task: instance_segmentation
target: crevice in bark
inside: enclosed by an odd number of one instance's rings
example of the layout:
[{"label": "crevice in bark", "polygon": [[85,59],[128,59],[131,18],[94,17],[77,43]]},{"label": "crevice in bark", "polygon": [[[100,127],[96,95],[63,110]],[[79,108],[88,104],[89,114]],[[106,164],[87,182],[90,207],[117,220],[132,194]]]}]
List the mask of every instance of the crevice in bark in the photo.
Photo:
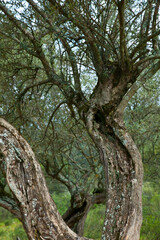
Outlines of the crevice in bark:
[{"label": "crevice in bark", "polygon": [[80,207],[75,203],[73,198],[72,202],[71,207],[64,213],[62,217],[69,227],[75,231],[79,236],[83,236],[84,231],[84,227],[85,221],[87,217],[89,211],[91,207],[95,204],[103,204],[105,203],[106,195],[103,188],[103,190],[99,192],[97,190],[90,195],[84,196],[80,205]]},{"label": "crevice in bark", "polygon": [[64,221],[66,222],[68,226],[72,228],[75,224],[82,216],[83,213],[84,215],[84,211],[86,207],[87,203],[88,202],[84,201],[81,207],[77,207],[77,208],[70,207],[67,211],[63,216]]}]

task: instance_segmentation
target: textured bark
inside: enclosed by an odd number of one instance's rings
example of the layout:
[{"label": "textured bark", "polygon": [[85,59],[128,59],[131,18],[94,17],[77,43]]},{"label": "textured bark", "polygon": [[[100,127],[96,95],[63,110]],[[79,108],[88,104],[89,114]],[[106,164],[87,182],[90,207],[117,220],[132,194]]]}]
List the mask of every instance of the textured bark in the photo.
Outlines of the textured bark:
[{"label": "textured bark", "polygon": [[[116,117],[110,116],[104,117],[105,115],[99,111],[95,113],[95,108],[88,110],[87,123],[88,130],[99,151],[101,161],[104,167],[105,181],[107,194],[106,203],[106,214],[104,223],[102,239],[105,240],[139,240],[140,236],[140,231],[142,220],[142,189],[143,169],[141,156],[136,146],[131,137],[126,130],[121,117]],[[100,95],[99,100],[102,99]]]},{"label": "textured bark", "polygon": [[27,142],[22,137],[15,128],[2,119],[0,119],[0,149],[4,157],[2,161],[5,161],[6,169],[6,177],[8,185],[12,192],[19,208],[21,215],[22,222],[26,232],[30,240],[47,239],[53,240],[54,239],[86,239],[81,237],[80,237],[69,228],[63,220],[58,212],[56,207],[48,191],[39,163],[36,161],[35,156],[31,148]]},{"label": "textured bark", "polygon": [[[26,0],[29,5],[35,12],[35,18],[40,22],[39,29],[43,26],[43,32],[33,28],[32,22],[28,21],[29,26],[25,28],[26,22],[23,15],[23,10],[18,16],[7,7],[4,3],[0,3],[0,9],[17,30],[15,33],[23,39],[27,39],[27,45],[17,41],[17,37],[13,38],[27,54],[38,58],[47,76],[47,81],[38,81],[34,84],[29,85],[29,81],[20,95],[19,100],[24,96],[26,92],[36,87],[49,83],[58,87],[63,94],[69,109],[74,117],[74,106],[78,111],[80,116],[99,151],[100,158],[104,168],[107,197],[106,204],[107,208],[103,234],[103,239],[112,240],[138,240],[142,218],[142,202],[141,198],[142,188],[143,168],[140,154],[131,137],[125,129],[122,118],[123,112],[133,94],[137,91],[136,81],[142,81],[152,77],[160,68],[158,41],[160,31],[158,27],[159,1],[145,1],[134,16],[128,19],[128,13],[134,5],[134,1],[105,1],[101,5],[99,0],[93,7],[94,1],[74,1],[74,8],[70,1],[47,0],[54,11],[49,11],[47,3],[30,0]],[[22,216],[26,218],[24,225],[27,230],[35,232],[34,228],[39,229],[46,224],[46,229],[50,228],[48,224],[53,223],[53,236],[63,235],[62,240],[66,235],[75,237],[76,235],[68,229],[55,209],[54,204],[50,204],[51,200],[45,186],[42,174],[33,154],[29,147],[24,148],[19,144],[25,140],[19,138],[17,133],[13,136],[14,131],[8,131],[9,126],[4,130],[3,123],[1,127],[2,134],[7,134],[1,137],[1,148],[5,156],[8,183],[20,207]],[[85,66],[89,74],[92,68],[92,73],[97,75],[97,84],[92,93],[88,97],[90,90],[84,93],[81,85],[82,75],[80,65]],[[55,39],[61,42],[59,46],[61,50],[51,52],[50,56],[39,40],[51,31],[54,35],[53,46],[55,43]],[[62,64],[61,69],[57,69],[53,55],[57,55]],[[62,74],[62,70],[66,68],[66,61],[71,69]],[[43,213],[39,213],[41,220],[37,220],[36,212],[43,209]],[[61,24],[56,24],[55,19],[62,19]],[[5,26],[2,32],[7,37],[6,30]],[[68,53],[64,60],[62,52]],[[130,31],[132,26],[138,32]],[[30,217],[24,214],[31,212]],[[57,18],[53,19],[53,12]],[[23,208],[22,203],[27,207]],[[73,223],[76,218],[72,218]],[[139,22],[139,28],[136,27]]]},{"label": "textured bark", "polygon": [[102,239],[105,240],[139,240],[140,236],[140,231],[142,220],[142,191],[143,169],[141,156],[133,140],[125,128],[123,121],[123,114],[124,108],[120,105],[123,105],[123,97],[128,87],[125,83],[134,81],[134,75],[128,70],[125,75],[117,70],[114,74],[111,74],[107,80],[103,78],[99,80],[91,99],[87,110],[82,113],[85,125],[99,152],[100,159],[103,165],[105,179],[106,195],[106,211]]}]

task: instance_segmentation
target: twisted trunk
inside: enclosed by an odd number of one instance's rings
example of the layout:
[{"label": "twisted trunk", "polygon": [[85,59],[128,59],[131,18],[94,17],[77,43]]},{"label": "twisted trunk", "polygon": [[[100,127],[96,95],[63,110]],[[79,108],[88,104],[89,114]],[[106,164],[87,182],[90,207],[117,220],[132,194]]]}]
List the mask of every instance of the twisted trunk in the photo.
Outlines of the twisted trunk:
[{"label": "twisted trunk", "polygon": [[142,192],[143,168],[141,156],[133,140],[126,129],[123,120],[123,114],[126,103],[129,99],[126,95],[131,83],[135,82],[138,74],[129,67],[126,66],[126,69],[118,68],[110,74],[108,75],[104,73],[98,76],[98,82],[90,99],[87,105],[84,109],[80,109],[79,113],[84,122],[89,134],[93,140],[99,152],[100,159],[103,166],[105,179],[106,195],[106,211],[102,237],[103,240],[139,240],[140,236],[140,231],[142,220]]},{"label": "twisted trunk", "polygon": [[69,228],[63,220],[58,212],[56,207],[48,191],[39,163],[36,161],[35,156],[32,150],[28,144],[20,135],[15,128],[2,119],[0,119],[0,149],[3,156],[2,160],[5,162],[6,168],[6,177],[8,185],[12,192],[19,208],[21,215],[21,219],[29,240],[50,239],[50,240],[57,239],[63,240],[68,239],[86,239],[81,237],[80,237]]},{"label": "twisted trunk", "polygon": [[139,240],[140,236],[140,231],[142,220],[142,189],[143,169],[141,156],[136,146],[128,132],[126,130],[121,117],[120,116],[116,118],[111,116],[105,117],[104,113],[99,110],[95,112],[95,108],[90,108],[86,116],[86,123],[89,133],[96,145],[99,151],[100,158],[104,168],[106,191],[106,211],[102,239],[105,240]]}]

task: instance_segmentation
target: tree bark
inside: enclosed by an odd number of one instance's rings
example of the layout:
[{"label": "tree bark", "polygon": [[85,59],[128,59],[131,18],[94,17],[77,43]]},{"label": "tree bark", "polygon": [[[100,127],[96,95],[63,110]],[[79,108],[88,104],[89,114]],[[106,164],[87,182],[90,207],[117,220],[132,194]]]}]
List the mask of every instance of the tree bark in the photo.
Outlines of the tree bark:
[{"label": "tree bark", "polygon": [[32,240],[47,239],[53,240],[54,239],[58,240],[71,239],[78,239],[80,240],[85,238],[80,237],[69,228],[63,220],[58,211],[49,193],[39,164],[36,160],[35,156],[31,148],[24,138],[19,134],[17,130],[3,119],[0,118],[0,149],[3,156],[3,161],[5,161],[6,169],[6,177],[8,185],[13,194],[19,208],[23,225],[28,237],[28,239]]},{"label": "tree bark", "polygon": [[115,115],[107,116],[99,110],[98,111],[91,107],[86,115],[86,125],[90,135],[98,148],[101,161],[104,167],[105,182],[107,199],[106,197],[106,211],[102,239],[105,240],[139,240],[140,236],[140,231],[142,220],[142,191],[143,169],[141,156],[136,146],[128,132],[126,130],[121,116]]}]

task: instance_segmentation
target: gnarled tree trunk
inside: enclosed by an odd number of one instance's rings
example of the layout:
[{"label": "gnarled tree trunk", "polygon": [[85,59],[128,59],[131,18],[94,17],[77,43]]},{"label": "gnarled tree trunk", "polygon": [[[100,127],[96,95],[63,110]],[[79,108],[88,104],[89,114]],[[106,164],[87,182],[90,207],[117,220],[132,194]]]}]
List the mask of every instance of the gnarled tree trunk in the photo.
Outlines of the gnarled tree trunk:
[{"label": "gnarled tree trunk", "polygon": [[30,240],[49,239],[51,240],[56,239],[86,239],[81,237],[80,237],[69,228],[63,220],[58,212],[56,207],[48,191],[39,163],[36,161],[35,156],[31,148],[27,142],[22,137],[15,128],[2,119],[0,119],[0,149],[3,156],[1,160],[5,161],[6,169],[6,177],[8,185],[12,192],[19,208],[22,222],[28,237]]},{"label": "gnarled tree trunk", "polygon": [[143,169],[141,156],[136,146],[128,132],[126,130],[122,119],[120,116],[116,117],[116,112],[114,115],[104,114],[104,112],[91,107],[86,115],[86,123],[89,133],[96,145],[99,151],[100,158],[104,168],[106,191],[106,211],[102,239],[105,240],[139,240],[140,236],[140,231],[142,220],[142,191]]}]

